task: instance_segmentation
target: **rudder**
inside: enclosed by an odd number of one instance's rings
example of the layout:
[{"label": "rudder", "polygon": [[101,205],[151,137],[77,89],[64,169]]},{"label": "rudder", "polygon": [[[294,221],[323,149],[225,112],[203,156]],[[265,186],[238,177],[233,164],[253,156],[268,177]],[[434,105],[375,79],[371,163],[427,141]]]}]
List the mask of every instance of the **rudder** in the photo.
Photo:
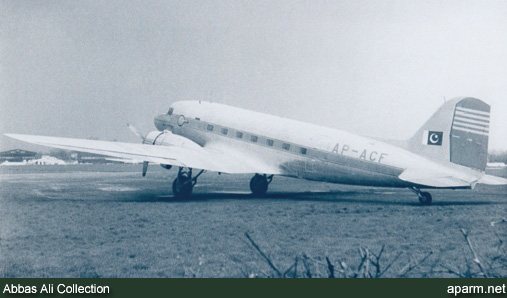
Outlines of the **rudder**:
[{"label": "rudder", "polygon": [[486,167],[487,161],[489,134],[490,106],[482,101],[474,98],[465,98],[457,103],[456,106],[451,129],[450,156],[450,161],[454,163],[477,169],[484,171]]}]

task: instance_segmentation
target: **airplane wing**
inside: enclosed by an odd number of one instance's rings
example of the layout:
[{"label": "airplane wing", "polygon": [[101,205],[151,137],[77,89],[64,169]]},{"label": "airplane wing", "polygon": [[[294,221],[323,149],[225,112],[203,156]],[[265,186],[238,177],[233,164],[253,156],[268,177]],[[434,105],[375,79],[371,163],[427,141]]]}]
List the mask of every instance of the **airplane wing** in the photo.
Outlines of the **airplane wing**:
[{"label": "airplane wing", "polygon": [[469,187],[474,188],[476,184],[503,185],[507,184],[507,179],[490,175],[479,173],[475,173],[475,175],[468,175],[465,173],[458,173],[454,170],[447,169],[443,171],[423,169],[407,169],[399,175],[399,179],[409,182],[430,187],[450,188],[451,187]]},{"label": "airplane wing", "polygon": [[15,134],[5,134],[6,136],[29,143],[62,149],[76,151],[85,152],[127,159],[135,159],[155,163],[213,171],[233,174],[248,173],[280,174],[280,170],[274,167],[260,163],[251,163],[226,153],[216,148],[208,148],[197,146],[191,148],[178,146],[158,146],[142,144],[80,139],[55,137]]}]

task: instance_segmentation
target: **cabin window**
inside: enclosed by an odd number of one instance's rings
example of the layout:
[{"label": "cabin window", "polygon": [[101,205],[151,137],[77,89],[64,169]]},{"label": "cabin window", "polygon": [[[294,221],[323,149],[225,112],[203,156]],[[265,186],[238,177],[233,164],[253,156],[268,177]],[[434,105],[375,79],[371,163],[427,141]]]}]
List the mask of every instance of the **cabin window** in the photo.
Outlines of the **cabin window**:
[{"label": "cabin window", "polygon": [[213,131],[214,130],[214,126],[210,124],[208,124],[207,129],[209,131]]},{"label": "cabin window", "polygon": [[258,137],[254,135],[251,136],[251,141],[253,142],[257,142],[258,141]]},{"label": "cabin window", "polygon": [[267,139],[267,142],[268,146],[273,146],[274,145],[274,141],[269,139]]},{"label": "cabin window", "polygon": [[308,154],[307,153],[307,149],[302,147],[300,149],[300,153],[304,155]]},{"label": "cabin window", "polygon": [[236,137],[241,139],[243,137],[243,133],[238,131],[236,133]]},{"label": "cabin window", "polygon": [[290,150],[290,144],[284,143],[282,145],[282,149],[287,150],[287,151]]},{"label": "cabin window", "polygon": [[228,129],[224,128],[222,128],[221,132],[223,135],[227,135],[228,133]]},{"label": "cabin window", "polygon": [[172,114],[174,110],[173,108],[170,108],[167,114],[169,115],[173,115]]}]

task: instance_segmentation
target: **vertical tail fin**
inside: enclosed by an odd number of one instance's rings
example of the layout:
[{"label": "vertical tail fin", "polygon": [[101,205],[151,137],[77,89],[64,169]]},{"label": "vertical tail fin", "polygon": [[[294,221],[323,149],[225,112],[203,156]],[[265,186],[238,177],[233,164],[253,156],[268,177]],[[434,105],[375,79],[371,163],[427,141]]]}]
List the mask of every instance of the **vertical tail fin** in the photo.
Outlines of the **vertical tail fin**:
[{"label": "vertical tail fin", "polygon": [[453,163],[484,171],[486,167],[488,146],[489,124],[490,106],[479,99],[469,97],[453,99],[447,102],[427,121],[409,141],[409,150],[436,160],[449,161]]}]

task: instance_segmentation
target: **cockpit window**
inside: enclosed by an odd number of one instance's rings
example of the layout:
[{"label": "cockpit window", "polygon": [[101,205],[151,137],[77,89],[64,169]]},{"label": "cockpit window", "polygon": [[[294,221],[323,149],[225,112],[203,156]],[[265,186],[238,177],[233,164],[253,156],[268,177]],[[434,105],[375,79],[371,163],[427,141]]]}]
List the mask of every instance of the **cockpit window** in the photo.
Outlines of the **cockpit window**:
[{"label": "cockpit window", "polygon": [[170,115],[172,115],[174,110],[173,108],[170,108],[167,114]]}]

